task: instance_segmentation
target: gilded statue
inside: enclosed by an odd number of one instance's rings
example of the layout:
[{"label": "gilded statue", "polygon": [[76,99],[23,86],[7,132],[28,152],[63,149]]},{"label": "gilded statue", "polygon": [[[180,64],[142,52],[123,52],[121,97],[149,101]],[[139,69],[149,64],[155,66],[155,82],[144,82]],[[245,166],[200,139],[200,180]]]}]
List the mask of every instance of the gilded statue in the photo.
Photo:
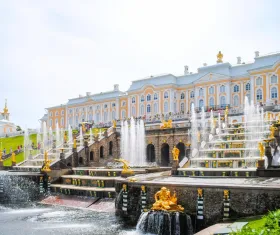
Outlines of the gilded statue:
[{"label": "gilded statue", "polygon": [[160,128],[161,129],[167,129],[172,128],[172,120],[170,119],[166,122],[167,121],[162,121]]},{"label": "gilded statue", "polygon": [[128,185],[124,184],[122,186],[123,191],[126,192],[127,190],[127,186]]},{"label": "gilded statue", "polygon": [[269,139],[270,137],[270,139],[274,139],[275,131],[278,129],[272,125],[271,125],[269,129],[270,131]]},{"label": "gilded statue", "polygon": [[184,209],[182,206],[178,205],[177,206],[177,201],[176,192],[171,196],[170,192],[166,187],[162,187],[161,190],[156,193],[154,197],[155,197],[155,202],[153,205],[152,210],[156,210],[173,211],[184,211]]},{"label": "gilded statue", "polygon": [[12,154],[11,158],[13,163],[16,163],[16,156],[14,152],[12,152]]},{"label": "gilded statue", "polygon": [[50,172],[51,171],[50,166],[51,161],[48,159],[48,155],[46,150],[44,156],[44,164],[42,168],[42,171],[46,172]]},{"label": "gilded statue", "polygon": [[85,125],[86,124],[82,123],[82,132],[85,133],[86,131]]},{"label": "gilded statue", "polygon": [[113,128],[116,128],[117,127],[117,123],[116,120],[113,120]]},{"label": "gilded statue", "polygon": [[261,161],[265,155],[265,148],[262,142],[260,142],[259,141],[258,146],[260,153]]},{"label": "gilded statue", "polygon": [[229,111],[228,106],[226,106],[225,113],[225,119],[227,119]]},{"label": "gilded statue", "polygon": [[198,187],[197,193],[198,191],[198,197],[201,198],[203,197],[203,189],[199,188]]},{"label": "gilded statue", "polygon": [[217,55],[217,63],[223,63],[223,55],[220,50],[219,53]]},{"label": "gilded statue", "polygon": [[76,149],[77,148],[77,144],[76,137],[73,141],[73,148]]},{"label": "gilded statue", "polygon": [[179,157],[180,151],[175,145],[172,151],[173,156],[173,160],[179,160]]},{"label": "gilded statue", "polygon": [[123,163],[123,167],[122,174],[127,175],[127,174],[131,175],[134,174],[134,173],[131,168],[130,169],[129,162],[127,160],[123,159],[114,159],[114,161]]},{"label": "gilded statue", "polygon": [[64,143],[67,143],[67,132],[65,130],[64,135]]},{"label": "gilded statue", "polygon": [[144,194],[146,192],[146,188],[143,184],[141,187],[141,190]]},{"label": "gilded statue", "polygon": [[229,190],[224,190],[224,198],[227,199],[229,198]]}]

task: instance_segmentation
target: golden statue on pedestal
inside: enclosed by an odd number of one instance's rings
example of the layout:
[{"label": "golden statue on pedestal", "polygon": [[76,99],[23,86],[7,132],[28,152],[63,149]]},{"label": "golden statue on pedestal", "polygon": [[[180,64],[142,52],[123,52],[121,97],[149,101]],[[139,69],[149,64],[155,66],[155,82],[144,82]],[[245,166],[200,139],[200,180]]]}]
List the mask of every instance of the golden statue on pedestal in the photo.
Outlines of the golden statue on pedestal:
[{"label": "golden statue on pedestal", "polygon": [[73,148],[76,149],[77,148],[77,144],[76,137],[73,141]]},{"label": "golden statue on pedestal", "polygon": [[134,173],[132,169],[130,168],[129,163],[127,160],[123,159],[114,159],[114,161],[123,163],[123,169],[121,173],[123,174],[121,175],[133,175]]},{"label": "golden statue on pedestal", "polygon": [[271,125],[269,129],[270,130],[270,134],[268,138],[270,139],[274,139],[275,137],[274,138],[275,132],[278,128],[277,128],[272,125]]},{"label": "golden statue on pedestal", "polygon": [[117,127],[117,123],[116,120],[113,120],[113,128],[116,128]]},{"label": "golden statue on pedestal", "polygon": [[64,135],[64,142],[66,145],[67,141],[67,132],[65,130]]},{"label": "golden statue on pedestal", "polygon": [[86,131],[85,125],[86,124],[82,123],[82,132],[85,133]]},{"label": "golden statue on pedestal", "polygon": [[223,57],[223,55],[220,50],[219,53],[217,55],[217,63],[223,63],[223,59],[222,61]]},{"label": "golden statue on pedestal", "polygon": [[[228,109],[228,106],[227,105],[225,110],[225,119],[227,119],[228,116],[228,113],[229,113],[229,109]],[[225,121],[226,121],[226,120]]]},{"label": "golden statue on pedestal", "polygon": [[16,156],[14,152],[12,152],[11,159],[12,159],[12,163],[16,163]]},{"label": "golden statue on pedestal", "polygon": [[51,161],[48,159],[48,155],[46,150],[44,156],[44,165],[42,169],[42,171],[46,172],[50,172],[51,171],[50,166]]},{"label": "golden statue on pedestal", "polygon": [[175,145],[172,151],[173,156],[173,160],[179,160],[179,157],[180,151]]},{"label": "golden statue on pedestal", "polygon": [[162,187],[161,190],[156,193],[154,197],[155,197],[155,202],[152,207],[151,210],[155,210],[174,211],[184,211],[184,209],[182,206],[178,205],[177,204],[177,200],[176,193],[175,191],[172,197],[170,193],[170,192],[166,187]]},{"label": "golden statue on pedestal", "polygon": [[260,142],[259,141],[258,146],[260,153],[261,160],[263,160],[263,158],[265,155],[265,148],[262,142]]},{"label": "golden statue on pedestal", "polygon": [[172,128],[172,120],[170,119],[166,122],[167,121],[162,121],[162,124],[160,125],[160,129],[165,129]]}]

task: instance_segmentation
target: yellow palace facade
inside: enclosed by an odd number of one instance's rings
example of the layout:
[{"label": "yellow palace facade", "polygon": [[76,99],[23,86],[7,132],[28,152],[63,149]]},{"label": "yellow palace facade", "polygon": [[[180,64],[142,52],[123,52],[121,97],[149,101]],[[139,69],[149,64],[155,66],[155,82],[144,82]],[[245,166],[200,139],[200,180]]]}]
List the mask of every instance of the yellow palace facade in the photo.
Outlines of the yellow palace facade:
[{"label": "yellow palace facade", "polygon": [[88,93],[84,96],[80,96],[73,99],[69,99],[67,103],[62,105],[47,108],[47,113],[40,121],[46,121],[48,126],[54,128],[57,122],[61,128],[67,128],[68,124],[74,128],[78,126],[80,122],[87,121],[97,124],[104,123],[108,123],[114,120],[123,119],[131,117],[152,117],[158,114],[181,113],[186,113],[190,112],[192,104],[198,109],[204,107],[206,111],[212,108],[218,109],[222,109],[228,106],[232,109],[238,109],[243,108],[245,97],[256,104],[269,106],[279,104],[279,91],[280,87],[279,83],[280,69],[280,53],[273,53],[265,55],[260,55],[258,51],[254,54],[254,61],[249,63],[242,62],[240,57],[237,57],[237,63],[234,65],[223,61],[223,56],[220,51],[217,56],[217,63],[213,65],[207,65],[205,64],[194,73],[189,72],[188,66],[185,66],[184,75],[176,76],[169,74],[157,76],[152,76],[144,79],[133,81],[129,89],[124,92],[119,90],[118,85],[114,85],[114,89],[112,91],[95,94]]}]

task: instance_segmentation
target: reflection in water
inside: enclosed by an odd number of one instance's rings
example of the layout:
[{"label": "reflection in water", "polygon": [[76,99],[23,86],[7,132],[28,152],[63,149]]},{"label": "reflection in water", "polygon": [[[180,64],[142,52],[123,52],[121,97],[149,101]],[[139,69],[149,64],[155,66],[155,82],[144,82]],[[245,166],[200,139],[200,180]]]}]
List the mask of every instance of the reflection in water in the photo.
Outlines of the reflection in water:
[{"label": "reflection in water", "polygon": [[13,205],[0,206],[0,235],[6,235],[10,234],[17,235],[48,235],[52,234],[67,235],[96,235],[101,234],[132,235],[137,234],[134,228],[126,228],[121,221],[116,217],[114,213],[103,213],[86,210],[82,210],[59,207],[52,207],[34,204],[35,205],[29,205],[25,207],[17,207]]}]

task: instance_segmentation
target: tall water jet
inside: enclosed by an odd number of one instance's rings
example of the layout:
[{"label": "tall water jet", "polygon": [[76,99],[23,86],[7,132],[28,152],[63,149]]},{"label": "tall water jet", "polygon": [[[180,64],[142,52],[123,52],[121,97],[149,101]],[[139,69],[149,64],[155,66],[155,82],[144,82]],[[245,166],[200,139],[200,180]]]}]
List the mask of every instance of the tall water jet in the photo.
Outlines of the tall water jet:
[{"label": "tall water jet", "polygon": [[24,133],[24,159],[27,160],[29,155],[29,151],[31,148],[31,142],[29,138],[29,133],[27,128]]},{"label": "tall water jet", "polygon": [[49,128],[48,139],[48,147],[47,145],[48,150],[52,148],[53,138],[53,132],[51,127]]},{"label": "tall water jet", "polygon": [[80,146],[83,146],[84,145],[83,140],[83,132],[82,127],[81,125],[80,130],[79,140],[80,142]]},{"label": "tall water jet", "polygon": [[206,136],[206,123],[205,116],[205,112],[204,108],[202,108],[201,119],[201,132],[202,140],[205,140]]},{"label": "tall water jet", "polygon": [[73,141],[73,135],[71,125],[68,125],[68,141],[70,145]]},{"label": "tall water jet", "polygon": [[191,111],[191,158],[194,157],[196,157],[198,153],[198,128],[196,115],[195,111],[194,104],[192,104]]},{"label": "tall water jet", "polygon": [[43,144],[42,148],[44,151],[47,150],[48,142],[48,135],[46,122],[43,122]]},{"label": "tall water jet", "polygon": [[61,136],[60,129],[58,123],[56,123],[56,131],[55,129],[56,135],[56,147],[58,147],[61,143],[61,139],[60,134]]},{"label": "tall water jet", "polygon": [[93,135],[92,128],[90,128],[90,143],[93,143]]}]

